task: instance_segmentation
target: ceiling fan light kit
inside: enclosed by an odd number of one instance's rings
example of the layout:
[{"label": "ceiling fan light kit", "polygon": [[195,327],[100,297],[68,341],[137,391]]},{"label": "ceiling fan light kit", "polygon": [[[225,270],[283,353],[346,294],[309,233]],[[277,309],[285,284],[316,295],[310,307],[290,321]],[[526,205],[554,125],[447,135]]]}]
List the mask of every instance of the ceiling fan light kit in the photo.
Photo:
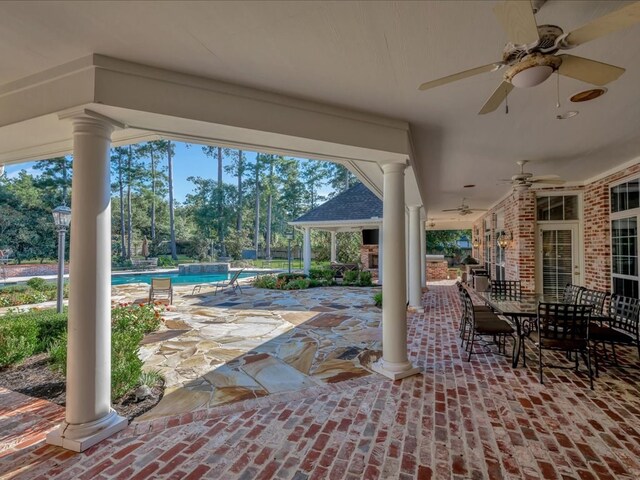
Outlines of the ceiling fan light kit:
[{"label": "ceiling fan light kit", "polygon": [[572,118],[578,115],[580,113],[577,111],[568,111],[561,114],[556,115],[556,119],[560,120],[564,120]]},{"label": "ceiling fan light kit", "polygon": [[549,78],[555,70],[561,75],[598,86],[607,84],[615,80],[625,72],[624,68],[568,54],[557,55],[558,50],[566,50],[640,23],[640,0],[596,19],[577,29],[567,33],[555,25],[545,25],[537,26],[534,13],[545,2],[537,0],[533,6],[531,2],[518,0],[507,0],[498,4],[494,9],[494,13],[506,32],[508,41],[504,49],[502,61],[471,69],[421,84],[419,90],[425,90],[483,73],[491,72],[504,67],[506,71],[502,82],[485,103],[478,114],[486,114],[494,111],[505,101],[512,88],[528,88],[539,85]]}]

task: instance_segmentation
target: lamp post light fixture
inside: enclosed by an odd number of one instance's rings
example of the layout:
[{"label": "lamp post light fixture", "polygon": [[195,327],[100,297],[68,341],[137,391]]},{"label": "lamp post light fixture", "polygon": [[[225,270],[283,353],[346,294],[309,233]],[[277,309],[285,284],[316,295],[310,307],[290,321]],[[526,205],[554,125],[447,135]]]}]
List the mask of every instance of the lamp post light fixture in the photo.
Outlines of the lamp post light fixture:
[{"label": "lamp post light fixture", "polygon": [[291,271],[291,243],[294,238],[294,233],[293,231],[289,231],[285,233],[285,237],[287,238],[288,242],[288,272],[290,275]]},{"label": "lamp post light fixture", "polygon": [[62,314],[63,308],[64,273],[65,245],[65,240],[66,232],[71,220],[71,209],[68,207],[63,205],[55,208],[52,212],[54,223],[58,233],[58,268],[57,291],[57,312]]}]

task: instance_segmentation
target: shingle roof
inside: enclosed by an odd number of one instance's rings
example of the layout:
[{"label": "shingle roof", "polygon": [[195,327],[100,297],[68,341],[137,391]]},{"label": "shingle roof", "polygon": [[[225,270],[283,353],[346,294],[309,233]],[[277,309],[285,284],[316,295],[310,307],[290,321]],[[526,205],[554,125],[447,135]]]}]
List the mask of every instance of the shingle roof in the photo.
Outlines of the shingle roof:
[{"label": "shingle roof", "polygon": [[296,219],[294,222],[317,222],[338,221],[361,220],[367,220],[375,217],[382,218],[383,212],[383,204],[381,200],[362,183],[359,183]]}]

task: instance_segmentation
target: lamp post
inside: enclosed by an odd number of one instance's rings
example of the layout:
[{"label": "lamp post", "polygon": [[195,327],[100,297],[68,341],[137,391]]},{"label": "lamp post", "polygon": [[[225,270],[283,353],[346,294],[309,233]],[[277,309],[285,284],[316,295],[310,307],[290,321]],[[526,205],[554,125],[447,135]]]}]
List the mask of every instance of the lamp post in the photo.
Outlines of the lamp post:
[{"label": "lamp post", "polygon": [[291,271],[291,243],[294,237],[294,232],[292,231],[287,231],[285,235],[288,241],[288,272],[290,275]]},{"label": "lamp post", "polygon": [[65,238],[66,232],[71,220],[71,209],[68,207],[63,205],[55,208],[52,212],[54,223],[58,233],[58,268],[57,291],[57,312],[61,313],[63,310],[64,269],[65,247]]}]

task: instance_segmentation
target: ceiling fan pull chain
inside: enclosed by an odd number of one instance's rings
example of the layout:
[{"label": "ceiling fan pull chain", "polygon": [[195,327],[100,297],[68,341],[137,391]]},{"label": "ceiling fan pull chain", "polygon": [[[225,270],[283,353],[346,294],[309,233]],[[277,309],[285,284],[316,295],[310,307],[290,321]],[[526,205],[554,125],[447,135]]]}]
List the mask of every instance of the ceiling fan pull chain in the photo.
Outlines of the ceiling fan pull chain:
[{"label": "ceiling fan pull chain", "polygon": [[557,99],[556,108],[560,108],[560,90],[559,86],[560,78],[559,70],[560,69],[556,70],[557,74]]}]

